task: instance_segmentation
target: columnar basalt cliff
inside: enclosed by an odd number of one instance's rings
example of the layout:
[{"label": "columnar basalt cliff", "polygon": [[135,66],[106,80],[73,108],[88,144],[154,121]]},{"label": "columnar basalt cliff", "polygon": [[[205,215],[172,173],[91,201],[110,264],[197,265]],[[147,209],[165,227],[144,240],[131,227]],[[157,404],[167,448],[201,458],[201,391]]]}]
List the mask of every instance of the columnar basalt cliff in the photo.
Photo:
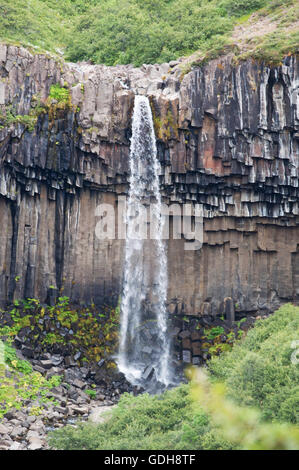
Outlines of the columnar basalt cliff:
[{"label": "columnar basalt cliff", "polygon": [[[17,298],[38,297],[44,300],[63,285],[64,293],[76,301],[102,303],[106,301],[115,302],[120,292],[124,249],[123,240],[99,240],[94,232],[97,222],[96,208],[102,201],[117,205],[117,197],[128,192],[128,162],[134,94],[146,94],[151,102],[157,139],[158,153],[162,165],[161,188],[165,203],[201,202],[204,210],[204,243],[199,251],[184,251],[184,240],[170,240],[168,244],[169,282],[168,296],[169,312],[177,314],[222,314],[224,310],[244,312],[274,309],[281,302],[299,299],[299,211],[298,202],[299,140],[299,63],[296,57],[287,57],[282,66],[272,67],[250,61],[234,64],[229,55],[199,67],[184,76],[177,62],[159,65],[145,65],[139,69],[128,66],[110,67],[86,64],[66,64],[45,55],[33,55],[23,48],[1,45],[0,50],[0,235],[0,305]],[[57,84],[70,90],[70,98],[64,103],[49,98],[51,86]]]}]

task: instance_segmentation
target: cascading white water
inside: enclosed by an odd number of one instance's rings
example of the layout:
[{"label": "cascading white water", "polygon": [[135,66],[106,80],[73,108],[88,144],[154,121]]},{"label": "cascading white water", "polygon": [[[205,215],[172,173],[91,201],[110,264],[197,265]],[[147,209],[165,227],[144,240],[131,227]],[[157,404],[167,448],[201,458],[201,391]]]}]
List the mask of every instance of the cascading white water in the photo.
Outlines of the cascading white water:
[{"label": "cascading white water", "polygon": [[[126,217],[127,231],[125,249],[125,259],[122,302],[121,303],[121,317],[120,340],[118,363],[119,370],[124,373],[128,381],[135,385],[141,385],[147,389],[146,382],[150,380],[163,386],[168,386],[172,381],[169,363],[170,357],[170,343],[167,333],[167,314],[166,307],[167,285],[167,257],[165,243],[162,238],[162,219],[161,210],[162,206],[159,183],[160,164],[158,160],[155,135],[151,110],[148,98],[137,95],[135,98],[130,155],[130,183]],[[140,216],[150,213],[150,235],[146,240],[143,236],[136,237],[136,227],[140,228]],[[149,325],[150,330],[143,327]],[[148,230],[145,222],[146,231]]]}]

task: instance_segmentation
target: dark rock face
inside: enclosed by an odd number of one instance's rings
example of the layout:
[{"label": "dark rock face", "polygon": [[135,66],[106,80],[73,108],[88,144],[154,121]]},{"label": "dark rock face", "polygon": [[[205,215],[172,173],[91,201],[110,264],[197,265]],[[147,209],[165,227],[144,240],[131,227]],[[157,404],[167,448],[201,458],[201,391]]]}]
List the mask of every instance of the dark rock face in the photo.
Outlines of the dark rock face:
[{"label": "dark rock face", "polygon": [[[117,206],[117,197],[128,192],[128,161],[134,93],[150,96],[156,132],[159,157],[162,164],[161,187],[165,203],[199,203],[203,205],[204,224],[203,245],[199,251],[184,251],[185,240],[170,240],[168,244],[169,268],[169,311],[176,314],[214,315],[225,312],[232,316],[241,312],[271,310],[284,301],[299,300],[298,204],[299,130],[299,63],[293,56],[282,66],[273,68],[249,61],[234,66],[229,56],[214,61],[183,76],[178,65],[143,66],[139,69],[128,66],[111,67],[82,64],[60,64],[52,58],[41,55],[32,55],[24,49],[2,45],[0,49],[0,114],[11,112],[16,120],[0,127],[0,304],[4,305],[15,298],[36,297],[50,301],[54,290],[64,285],[64,293],[74,301],[115,302],[119,294],[123,262],[123,240],[98,240],[94,231],[99,220],[95,210],[101,202]],[[72,103],[62,108],[47,101],[51,85],[58,83],[69,88]],[[38,106],[44,111],[36,113],[36,124],[33,131],[15,116],[31,115]]]}]

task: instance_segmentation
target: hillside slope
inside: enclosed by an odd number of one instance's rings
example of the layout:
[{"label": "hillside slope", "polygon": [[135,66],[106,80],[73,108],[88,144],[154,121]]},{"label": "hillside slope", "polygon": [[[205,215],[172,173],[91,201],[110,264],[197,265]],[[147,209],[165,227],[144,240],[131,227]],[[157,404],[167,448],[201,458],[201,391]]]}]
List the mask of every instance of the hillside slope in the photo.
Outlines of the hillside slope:
[{"label": "hillside slope", "polygon": [[65,0],[61,3],[57,0],[0,0],[0,39],[20,43],[38,50],[45,50],[63,55],[65,59],[71,61],[90,60],[95,63],[104,63],[108,65],[132,63],[139,66],[145,63],[160,63],[191,55],[191,59],[196,61],[215,56],[229,48],[238,56],[251,56],[278,62],[284,54],[297,52],[299,43],[298,30],[299,9],[297,0],[200,0],[141,0]]}]

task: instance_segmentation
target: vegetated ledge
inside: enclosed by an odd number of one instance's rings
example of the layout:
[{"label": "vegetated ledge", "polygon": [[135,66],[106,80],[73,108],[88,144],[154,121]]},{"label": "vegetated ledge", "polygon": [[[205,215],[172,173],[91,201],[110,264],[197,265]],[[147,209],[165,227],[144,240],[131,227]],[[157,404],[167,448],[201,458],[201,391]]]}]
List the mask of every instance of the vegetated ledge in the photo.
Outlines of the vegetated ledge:
[{"label": "vegetated ledge", "polygon": [[[4,122],[0,134],[1,177],[0,186],[0,211],[3,222],[3,244],[1,248],[0,300],[2,304],[15,298],[34,297],[46,299],[51,285],[59,290],[64,283],[66,294],[74,301],[94,301],[97,305],[108,299],[116,304],[120,290],[122,241],[116,239],[111,245],[98,241],[95,235],[95,209],[100,202],[108,202],[116,206],[117,196],[126,194],[128,189],[128,160],[131,130],[131,119],[135,93],[145,94],[150,98],[157,137],[158,156],[162,165],[161,190],[165,203],[199,203],[203,205],[204,225],[204,242],[201,250],[187,256],[183,249],[183,242],[169,241],[169,311],[179,314],[220,314],[224,298],[232,298],[237,312],[272,310],[283,301],[296,299],[298,295],[298,176],[298,59],[294,56],[286,56],[281,65],[273,67],[250,60],[235,64],[231,53],[184,74],[178,61],[157,65],[107,67],[102,65],[57,63],[53,58],[38,54],[34,56],[22,48],[3,45],[0,50],[1,77],[0,86],[0,104],[2,116],[10,109],[11,123]],[[36,123],[33,129],[27,127],[23,116],[34,116]],[[182,266],[189,264],[190,268],[187,278],[182,273]],[[86,233],[92,238],[86,247]],[[67,102],[59,99],[64,95],[68,96]],[[59,95],[53,96],[54,88]]]}]

